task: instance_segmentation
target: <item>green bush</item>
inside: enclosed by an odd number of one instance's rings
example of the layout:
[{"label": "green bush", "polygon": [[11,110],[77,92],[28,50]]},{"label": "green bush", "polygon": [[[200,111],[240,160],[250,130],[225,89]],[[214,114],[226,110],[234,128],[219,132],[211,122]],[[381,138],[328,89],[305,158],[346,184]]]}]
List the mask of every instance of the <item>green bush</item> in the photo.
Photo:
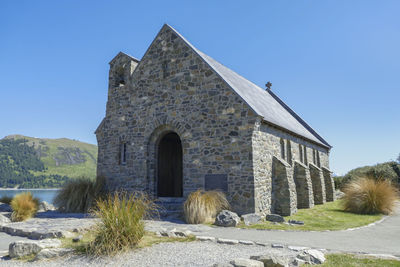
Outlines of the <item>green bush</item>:
[{"label": "green bush", "polygon": [[145,194],[139,193],[130,194],[126,193],[115,193],[112,195],[110,194],[106,197],[96,201],[96,207],[92,212],[94,216],[98,217],[100,221],[96,226],[94,231],[95,235],[94,241],[89,244],[88,249],[89,254],[96,255],[112,255],[124,250],[135,247],[145,234],[144,224],[143,219],[153,217],[157,211],[157,206]]},{"label": "green bush", "polygon": [[346,184],[344,191],[345,194],[343,198],[344,208],[345,211],[362,214],[374,214],[378,213],[389,214],[394,210],[396,200],[398,200],[398,191],[392,184],[390,181],[384,179],[376,180],[375,177],[363,177]]},{"label": "green bush", "polygon": [[209,223],[213,223],[217,214],[224,209],[229,209],[230,207],[229,203],[226,198],[224,193],[217,191],[209,191],[197,190],[197,191],[190,193],[187,199],[184,204],[184,215],[186,222],[192,224]]},{"label": "green bush", "polygon": [[55,205],[59,207],[61,211],[72,213],[84,213],[88,212],[91,207],[95,204],[96,198],[100,197],[103,193],[104,179],[105,178],[99,177],[95,180],[83,177],[68,181],[63,187],[57,194],[54,201]]},{"label": "green bush", "polygon": [[39,201],[39,199],[35,198],[33,198],[32,194],[29,192],[24,192],[26,193],[17,194],[12,200],[10,204],[13,211],[11,216],[11,220],[14,222],[23,221],[32,217],[35,215],[38,209]]},{"label": "green bush", "polygon": [[335,188],[336,189],[341,189],[344,182],[344,177],[342,176],[337,176],[333,177]]},{"label": "green bush", "polygon": [[342,188],[348,183],[361,177],[368,177],[372,178],[376,180],[384,179],[389,181],[394,184],[400,184],[400,165],[393,161],[394,162],[388,162],[379,164],[372,166],[367,166],[354,169],[350,171],[345,175],[340,183],[340,188]]}]

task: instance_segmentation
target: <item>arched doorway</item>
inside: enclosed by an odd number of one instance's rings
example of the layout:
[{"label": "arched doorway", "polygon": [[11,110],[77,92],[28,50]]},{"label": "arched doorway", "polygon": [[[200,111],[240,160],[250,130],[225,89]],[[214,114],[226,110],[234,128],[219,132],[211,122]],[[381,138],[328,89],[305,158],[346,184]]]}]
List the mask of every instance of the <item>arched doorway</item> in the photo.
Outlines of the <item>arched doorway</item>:
[{"label": "arched doorway", "polygon": [[182,175],[182,148],[181,141],[179,137],[176,133],[172,132],[163,136],[160,141],[158,145],[158,164],[157,172],[158,176],[157,183],[157,195],[160,197],[182,197],[183,188]]}]

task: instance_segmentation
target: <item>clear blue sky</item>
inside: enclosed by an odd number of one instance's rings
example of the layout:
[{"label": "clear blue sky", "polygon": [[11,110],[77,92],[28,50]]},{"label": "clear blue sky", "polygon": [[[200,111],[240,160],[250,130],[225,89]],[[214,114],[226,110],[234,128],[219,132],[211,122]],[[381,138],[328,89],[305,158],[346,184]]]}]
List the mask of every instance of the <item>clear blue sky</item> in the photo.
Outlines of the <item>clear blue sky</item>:
[{"label": "clear blue sky", "polygon": [[331,154],[331,169],[340,174],[359,166],[381,162],[396,158],[400,150],[400,1],[310,1],[140,1],[88,1],[0,1],[0,137],[16,133],[30,136],[55,138],[66,137],[96,143],[94,131],[104,115],[107,95],[108,63],[120,50],[140,59],[162,25],[168,22],[198,48],[262,87],[267,81],[271,81],[273,90],[327,140],[333,147]]}]

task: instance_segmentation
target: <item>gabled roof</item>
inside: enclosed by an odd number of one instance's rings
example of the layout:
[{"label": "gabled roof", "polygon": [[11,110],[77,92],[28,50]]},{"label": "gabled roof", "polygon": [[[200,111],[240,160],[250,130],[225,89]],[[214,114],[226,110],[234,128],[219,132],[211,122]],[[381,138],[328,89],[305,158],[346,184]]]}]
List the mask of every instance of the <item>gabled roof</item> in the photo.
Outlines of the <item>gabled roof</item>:
[{"label": "gabled roof", "polygon": [[265,90],[261,88],[225,66],[215,60],[197,49],[178,32],[166,23],[163,27],[168,27],[184,41],[189,46],[240,96],[254,111],[258,115],[262,116],[265,121],[271,124],[289,131],[295,134],[317,143],[325,147],[331,148],[331,146],[320,136],[303,120],[281,100],[273,93]]},{"label": "gabled roof", "polygon": [[127,57],[132,60],[136,62],[139,62],[139,59],[136,58],[123,52],[119,52],[109,63],[110,65],[118,58],[123,57]]}]

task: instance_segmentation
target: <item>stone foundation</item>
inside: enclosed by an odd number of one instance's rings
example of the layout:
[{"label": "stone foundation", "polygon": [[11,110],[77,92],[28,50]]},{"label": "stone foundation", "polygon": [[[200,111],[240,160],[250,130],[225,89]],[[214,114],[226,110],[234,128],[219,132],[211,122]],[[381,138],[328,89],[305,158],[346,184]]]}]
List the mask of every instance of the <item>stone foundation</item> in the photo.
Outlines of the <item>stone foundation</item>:
[{"label": "stone foundation", "polygon": [[297,197],[297,207],[298,209],[305,208],[310,208],[314,206],[314,201],[312,184],[310,174],[309,168],[305,165],[295,160],[294,165],[294,179],[296,187]]}]

